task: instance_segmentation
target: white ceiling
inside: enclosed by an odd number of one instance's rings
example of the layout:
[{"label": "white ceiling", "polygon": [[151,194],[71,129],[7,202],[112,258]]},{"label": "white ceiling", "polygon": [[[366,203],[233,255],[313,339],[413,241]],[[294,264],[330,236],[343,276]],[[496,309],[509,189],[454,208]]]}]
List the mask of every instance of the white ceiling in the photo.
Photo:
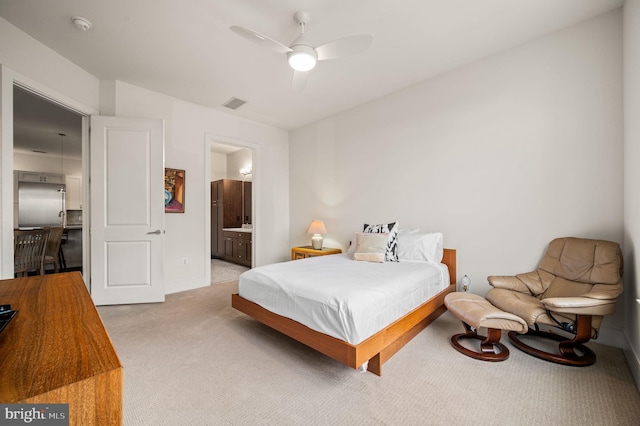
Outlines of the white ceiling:
[{"label": "white ceiling", "polygon": [[40,155],[59,158],[62,156],[77,160],[81,160],[82,130],[82,120],[81,116],[20,88],[15,87],[13,107],[14,117],[14,152],[31,154],[36,151]]},{"label": "white ceiling", "polygon": [[[0,16],[99,78],[119,80],[285,129],[293,129],[410,86],[449,70],[619,7],[624,0],[211,0],[0,0]],[[347,58],[322,62],[311,72],[304,92],[293,92],[290,88],[292,70],[287,65],[285,56],[258,46],[230,31],[231,24],[258,31],[286,45],[296,38],[298,29],[292,17],[298,9],[312,14],[305,33],[316,45],[353,34],[373,34],[373,45],[366,52]],[[76,14],[92,21],[93,28],[85,32],[78,30],[70,20]],[[220,106],[233,96],[249,102],[235,111]]]}]

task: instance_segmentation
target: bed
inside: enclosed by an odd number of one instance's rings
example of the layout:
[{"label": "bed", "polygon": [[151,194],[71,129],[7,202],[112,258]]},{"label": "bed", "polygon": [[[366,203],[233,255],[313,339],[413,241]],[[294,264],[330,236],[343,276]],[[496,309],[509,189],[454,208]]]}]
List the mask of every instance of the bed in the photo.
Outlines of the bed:
[{"label": "bed", "polygon": [[[445,311],[444,296],[455,290],[456,276],[456,252],[452,249],[443,249],[442,266],[432,262],[399,262],[394,264],[374,265],[368,262],[355,262],[349,254],[331,255],[264,266],[247,271],[240,278],[238,294],[232,294],[232,307],[270,327],[352,368],[365,368],[374,374],[381,375],[383,364],[416,335]],[[384,281],[393,281],[392,274],[404,277],[386,289],[374,282],[377,275]],[[356,289],[347,293],[344,300],[331,297],[338,286]],[[349,299],[359,305],[364,300],[373,305],[367,307],[349,305]],[[401,294],[395,291],[399,285],[405,286],[406,280],[408,288]],[[430,283],[420,286],[415,284],[416,280]],[[349,278],[347,282],[337,281],[340,276]],[[385,313],[380,320],[376,319],[381,311]],[[354,274],[362,275],[364,279],[356,279]],[[391,268],[391,275],[382,268]],[[366,288],[369,293],[357,293]],[[318,300],[324,300],[324,305],[318,304]],[[360,297],[354,298],[354,290]],[[313,277],[309,282],[305,276]],[[440,281],[439,287],[434,280]]]}]

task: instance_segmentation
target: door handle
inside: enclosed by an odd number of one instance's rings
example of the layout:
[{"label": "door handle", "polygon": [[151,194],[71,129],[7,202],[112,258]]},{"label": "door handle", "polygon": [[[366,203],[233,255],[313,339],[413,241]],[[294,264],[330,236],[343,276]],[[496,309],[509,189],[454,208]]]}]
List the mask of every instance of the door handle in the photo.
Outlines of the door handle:
[{"label": "door handle", "polygon": [[147,232],[147,234],[153,234],[160,235],[162,233],[161,230],[158,229],[158,230],[151,232]]}]

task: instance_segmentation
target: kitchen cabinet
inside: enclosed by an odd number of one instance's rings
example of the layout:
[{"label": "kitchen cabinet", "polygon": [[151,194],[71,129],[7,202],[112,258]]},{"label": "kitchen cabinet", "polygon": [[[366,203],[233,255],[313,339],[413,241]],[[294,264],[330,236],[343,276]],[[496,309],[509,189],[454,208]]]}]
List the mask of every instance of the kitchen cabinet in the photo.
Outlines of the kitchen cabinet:
[{"label": "kitchen cabinet", "polygon": [[225,252],[224,259],[225,260],[238,264],[251,267],[252,255],[252,232],[228,231],[223,231],[224,243],[224,248]]},{"label": "kitchen cabinet", "polygon": [[46,173],[38,172],[22,171],[18,171],[18,180],[24,182],[33,182],[52,183],[56,183],[60,184],[64,183],[64,177],[62,174]]},{"label": "kitchen cabinet", "polygon": [[82,178],[79,176],[66,176],[66,210],[82,210]]},{"label": "kitchen cabinet", "polygon": [[61,246],[65,262],[65,267],[68,269],[78,269],[82,268],[83,255],[82,250],[82,231],[81,227],[67,227],[63,234],[63,242]]}]

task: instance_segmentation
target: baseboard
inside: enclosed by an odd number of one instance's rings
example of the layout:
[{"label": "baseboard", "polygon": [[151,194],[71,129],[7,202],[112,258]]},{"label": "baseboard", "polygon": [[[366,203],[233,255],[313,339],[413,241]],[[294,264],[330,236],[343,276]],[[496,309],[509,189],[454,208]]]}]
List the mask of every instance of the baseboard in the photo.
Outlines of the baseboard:
[{"label": "baseboard", "polygon": [[593,340],[593,342],[615,347],[625,350],[629,349],[629,343],[627,339],[623,329],[602,325],[599,330],[598,337],[597,339]]},{"label": "baseboard", "polygon": [[165,295],[196,289],[209,286],[212,284],[210,282],[206,282],[206,280],[201,278],[188,281],[181,280],[174,282],[165,282]]},{"label": "baseboard", "polygon": [[637,353],[636,354],[629,343],[628,348],[624,350],[624,353],[637,387],[640,392],[640,358]]},{"label": "baseboard", "polygon": [[640,390],[640,358],[637,353],[635,353],[623,329],[601,326],[598,339],[592,341],[602,344],[615,347],[622,349],[638,390]]}]

